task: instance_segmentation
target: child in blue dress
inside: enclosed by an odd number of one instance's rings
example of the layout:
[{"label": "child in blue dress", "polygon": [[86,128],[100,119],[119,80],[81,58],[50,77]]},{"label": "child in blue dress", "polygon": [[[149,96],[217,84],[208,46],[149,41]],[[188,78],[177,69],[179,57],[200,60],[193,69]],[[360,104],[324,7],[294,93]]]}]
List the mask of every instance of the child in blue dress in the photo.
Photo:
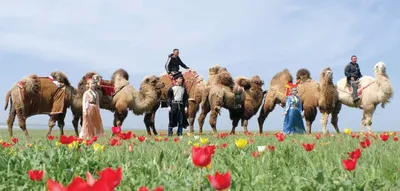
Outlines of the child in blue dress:
[{"label": "child in blue dress", "polygon": [[302,117],[302,113],[303,109],[302,107],[302,103],[299,96],[297,96],[297,88],[292,88],[289,96],[287,96],[286,101],[285,114],[284,112],[285,119],[284,117],[283,132],[285,134],[290,134],[297,133],[302,134],[306,133]]}]

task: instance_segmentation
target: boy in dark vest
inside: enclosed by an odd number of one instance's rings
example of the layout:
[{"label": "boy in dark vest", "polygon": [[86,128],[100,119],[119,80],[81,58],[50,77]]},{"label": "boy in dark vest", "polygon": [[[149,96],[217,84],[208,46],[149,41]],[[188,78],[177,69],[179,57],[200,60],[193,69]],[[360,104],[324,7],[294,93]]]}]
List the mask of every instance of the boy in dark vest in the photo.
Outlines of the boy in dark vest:
[{"label": "boy in dark vest", "polygon": [[183,84],[183,76],[181,72],[179,72],[175,74],[174,73],[173,77],[175,81],[175,85],[169,88],[167,92],[167,102],[169,113],[169,115],[168,136],[172,136],[173,134],[173,129],[174,127],[178,127],[177,134],[178,136],[182,136],[182,134],[183,128],[187,128],[188,125],[189,127],[188,121],[186,116],[188,105],[188,94],[186,89],[184,85]]}]

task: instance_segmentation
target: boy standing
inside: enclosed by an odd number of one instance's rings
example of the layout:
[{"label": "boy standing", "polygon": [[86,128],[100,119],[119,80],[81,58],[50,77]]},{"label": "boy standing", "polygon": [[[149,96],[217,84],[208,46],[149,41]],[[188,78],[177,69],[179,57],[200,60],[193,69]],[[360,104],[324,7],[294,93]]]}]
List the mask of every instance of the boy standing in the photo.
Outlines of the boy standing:
[{"label": "boy standing", "polygon": [[183,84],[183,76],[181,72],[179,72],[175,74],[174,73],[173,77],[175,81],[175,85],[169,88],[167,94],[167,102],[169,113],[169,115],[168,136],[172,136],[173,134],[173,128],[178,126],[177,134],[178,136],[182,136],[182,134],[183,128],[187,128],[188,125],[189,127],[188,121],[186,116],[188,104],[188,94],[186,89],[184,85]]}]

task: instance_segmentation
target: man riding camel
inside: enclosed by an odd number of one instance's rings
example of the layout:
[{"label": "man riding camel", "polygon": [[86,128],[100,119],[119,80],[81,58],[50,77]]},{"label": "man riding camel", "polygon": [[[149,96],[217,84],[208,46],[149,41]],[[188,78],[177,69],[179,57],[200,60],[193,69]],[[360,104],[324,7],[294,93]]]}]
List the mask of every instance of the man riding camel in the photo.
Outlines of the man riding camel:
[{"label": "man riding camel", "polygon": [[180,66],[186,69],[190,69],[189,67],[184,64],[181,60],[179,56],[179,49],[174,49],[172,54],[168,55],[168,59],[165,65],[166,72],[171,75],[173,75],[179,72],[179,70]]},{"label": "man riding camel", "polygon": [[353,91],[352,92],[353,101],[356,102],[360,99],[357,94],[358,85],[358,81],[362,76],[359,66],[357,62],[357,58],[354,54],[351,58],[351,62],[350,63],[346,65],[344,72],[346,77],[347,77],[347,84],[352,87]]}]

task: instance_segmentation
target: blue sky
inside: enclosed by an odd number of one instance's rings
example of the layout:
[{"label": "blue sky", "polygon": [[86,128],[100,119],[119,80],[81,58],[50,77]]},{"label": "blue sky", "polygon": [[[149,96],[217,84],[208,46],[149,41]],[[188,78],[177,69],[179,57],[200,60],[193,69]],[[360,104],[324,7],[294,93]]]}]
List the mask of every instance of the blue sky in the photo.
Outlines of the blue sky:
[{"label": "blue sky", "polygon": [[[287,67],[294,75],[299,68],[306,67],[311,71],[313,78],[319,80],[320,71],[326,67],[332,67],[335,82],[344,76],[344,68],[353,54],[357,55],[363,75],[373,75],[373,65],[380,61],[385,61],[395,93],[391,103],[384,109],[378,107],[373,119],[373,131],[397,131],[396,108],[399,104],[397,92],[399,78],[394,75],[400,72],[397,57],[400,46],[400,12],[396,10],[400,3],[396,1],[345,0],[309,1],[285,0],[262,0],[246,1],[232,0],[211,1],[207,0],[199,1],[170,0],[166,1],[109,1],[103,0],[69,1],[36,0],[38,1],[2,1],[0,9],[0,62],[4,66],[0,73],[3,79],[0,95],[5,95],[9,88],[23,77],[33,73],[44,76],[55,70],[61,70],[65,72],[74,86],[87,71],[95,70],[107,79],[119,67],[126,69],[131,76],[130,83],[137,88],[145,75],[164,73],[164,65],[168,54],[175,48],[179,48],[183,62],[207,79],[208,68],[215,64],[226,66],[233,76],[248,76],[259,75],[266,82],[265,89],[273,75]],[[359,131],[362,111],[344,106],[339,116],[339,126],[341,130],[349,127]],[[283,121],[283,108],[277,107],[267,119],[264,130],[281,130]],[[144,129],[143,116],[135,116],[130,112],[123,128]],[[156,124],[158,129],[166,130],[168,122],[166,109],[160,109],[156,117]],[[224,110],[218,120],[218,129],[230,130],[230,122],[227,110]],[[28,129],[33,129],[32,124],[47,124],[48,116],[42,115],[28,118]],[[105,128],[111,128],[113,113],[104,110],[102,115]],[[252,132],[258,130],[257,115],[249,121],[249,127]],[[321,131],[319,113],[313,127],[313,131]],[[72,129],[70,110],[65,121],[68,129]],[[8,111],[0,111],[0,118],[5,122],[8,115]],[[207,116],[205,129],[210,129]],[[333,131],[332,125],[328,128]]]}]

